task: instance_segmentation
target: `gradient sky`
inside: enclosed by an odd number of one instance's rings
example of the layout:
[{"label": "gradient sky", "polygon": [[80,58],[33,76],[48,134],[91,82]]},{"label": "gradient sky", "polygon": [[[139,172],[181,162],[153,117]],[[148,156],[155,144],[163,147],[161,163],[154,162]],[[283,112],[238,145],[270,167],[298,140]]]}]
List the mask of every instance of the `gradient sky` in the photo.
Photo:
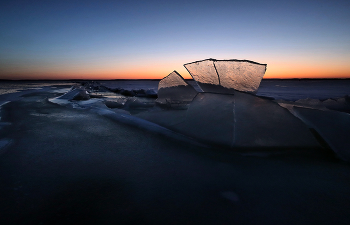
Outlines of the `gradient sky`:
[{"label": "gradient sky", "polygon": [[175,69],[185,78],[191,78],[182,64],[207,58],[226,59],[246,59],[267,64],[267,71],[264,78],[301,78],[350,77],[350,1],[297,0],[291,1],[278,0],[264,1],[188,1],[177,0],[167,1],[135,1],[131,0],[107,1],[77,1],[71,0],[49,1],[20,1],[13,0],[0,3],[0,79],[104,79],[163,78]]}]

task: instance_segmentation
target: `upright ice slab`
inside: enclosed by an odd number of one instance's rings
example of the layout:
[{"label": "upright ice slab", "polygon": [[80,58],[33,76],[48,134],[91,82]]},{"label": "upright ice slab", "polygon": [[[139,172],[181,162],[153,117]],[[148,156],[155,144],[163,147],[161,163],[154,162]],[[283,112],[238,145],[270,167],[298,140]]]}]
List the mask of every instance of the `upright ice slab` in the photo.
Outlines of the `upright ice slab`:
[{"label": "upright ice slab", "polygon": [[266,69],[266,64],[261,64],[254,62],[243,60],[245,61],[227,60],[222,60],[218,61],[213,61],[220,78],[220,84],[225,88],[239,90],[237,91],[256,93],[256,92],[265,73]]},{"label": "upright ice slab", "polygon": [[198,61],[191,63],[185,64],[184,66],[188,71],[193,78],[198,84],[201,89],[205,92],[217,92],[218,89],[221,89],[219,78],[216,70],[214,66],[213,60],[209,59],[208,60]]},{"label": "upright ice slab", "polygon": [[194,88],[185,81],[180,74],[175,71],[174,71],[165,77],[159,82],[158,89],[158,97],[156,101],[157,103],[162,104],[172,105],[177,104],[187,104],[192,101],[192,99],[196,96],[197,92]]},{"label": "upright ice slab", "polygon": [[185,67],[204,92],[227,93],[234,94],[234,90],[242,91],[243,92],[256,93],[256,92],[265,73],[266,69],[266,64],[261,64],[256,62],[245,60],[227,60],[205,59],[207,60],[198,61],[190,63],[184,65]]}]

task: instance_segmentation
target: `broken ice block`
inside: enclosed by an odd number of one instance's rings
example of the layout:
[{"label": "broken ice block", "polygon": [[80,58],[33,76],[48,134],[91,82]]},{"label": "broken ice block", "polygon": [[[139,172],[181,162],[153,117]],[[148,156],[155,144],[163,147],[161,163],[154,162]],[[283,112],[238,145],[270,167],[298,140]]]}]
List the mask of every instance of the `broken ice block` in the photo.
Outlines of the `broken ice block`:
[{"label": "broken ice block", "polygon": [[193,78],[204,92],[216,92],[216,88],[220,88],[220,83],[219,78],[213,63],[213,60],[209,59],[208,60],[198,61],[191,63],[185,64],[184,66],[188,71]]},{"label": "broken ice block", "polygon": [[347,113],[339,112],[330,110],[326,111],[314,109],[310,109],[298,107],[293,107],[293,113],[310,127],[316,130],[319,134],[327,143],[332,150],[336,153],[339,158],[346,161],[350,161],[350,145],[349,141],[350,127],[350,115]]},{"label": "broken ice block", "polygon": [[235,129],[234,146],[239,147],[316,147],[320,147],[317,141],[309,130],[307,126],[294,116],[286,109],[281,107],[275,102],[250,94],[237,91],[234,96],[235,102],[234,110],[235,122]]},{"label": "broken ice block", "polygon": [[192,63],[184,64],[185,67],[193,78],[198,84],[204,92],[227,93],[234,94],[234,90],[245,92],[255,93],[256,92],[265,73],[266,69],[266,64],[262,64],[251,61],[245,60],[227,60],[205,59],[207,60],[197,61]]},{"label": "broken ice block", "polygon": [[158,97],[156,101],[157,103],[162,104],[172,105],[175,104],[187,104],[192,101],[192,99],[196,96],[197,92],[194,88],[185,81],[180,74],[175,71],[174,71],[165,77],[159,82],[158,89]]},{"label": "broken ice block", "polygon": [[272,101],[258,97],[248,93],[236,91],[235,95],[229,94],[207,93],[198,93],[189,105],[187,110],[166,110],[144,113],[141,117],[180,133],[206,143],[223,146],[237,148],[267,148],[271,147],[294,148],[301,148],[305,147],[320,148],[320,146],[306,125],[288,111]]},{"label": "broken ice block", "polygon": [[186,119],[183,123],[177,124],[175,130],[197,139],[208,143],[231,147],[232,145],[234,133],[234,113],[233,109],[234,95],[223,95],[215,93],[198,93],[187,109]]},{"label": "broken ice block", "polygon": [[221,60],[219,61],[214,61],[214,64],[218,73],[220,80],[220,85],[224,87],[229,89],[233,89],[244,92],[249,92],[254,93],[256,92],[265,73],[266,69],[266,64],[261,64],[254,62],[244,60],[238,61],[240,60]]}]

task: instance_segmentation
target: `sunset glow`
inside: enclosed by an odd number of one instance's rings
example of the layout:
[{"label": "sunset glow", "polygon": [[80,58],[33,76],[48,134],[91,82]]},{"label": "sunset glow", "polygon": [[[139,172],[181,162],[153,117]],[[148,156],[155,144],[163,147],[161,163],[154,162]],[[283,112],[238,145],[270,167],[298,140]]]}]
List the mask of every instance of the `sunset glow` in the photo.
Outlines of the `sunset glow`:
[{"label": "sunset glow", "polygon": [[176,69],[184,78],[191,78],[182,64],[209,58],[224,59],[247,59],[268,65],[264,78],[350,78],[350,31],[347,27],[350,23],[349,2],[345,1],[299,1],[217,1],[166,1],[161,4],[155,1],[133,1],[113,3],[94,1],[37,1],[33,3],[15,0],[1,3],[0,12],[0,54],[0,79],[160,79]]}]

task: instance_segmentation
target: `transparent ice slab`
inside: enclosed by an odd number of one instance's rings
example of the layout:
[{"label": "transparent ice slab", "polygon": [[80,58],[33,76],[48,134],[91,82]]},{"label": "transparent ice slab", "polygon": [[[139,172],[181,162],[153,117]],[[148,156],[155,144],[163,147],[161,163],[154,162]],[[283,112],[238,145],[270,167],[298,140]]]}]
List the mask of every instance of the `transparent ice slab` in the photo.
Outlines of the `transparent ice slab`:
[{"label": "transparent ice slab", "polygon": [[218,73],[220,80],[220,85],[226,88],[230,89],[234,89],[239,91],[246,92],[256,93],[256,92],[265,73],[266,69],[266,65],[248,61],[233,61],[227,60],[223,61],[214,61],[214,64]]},{"label": "transparent ice slab", "polygon": [[198,84],[201,89],[205,92],[217,92],[216,89],[220,88],[220,83],[219,78],[213,63],[213,60],[209,59],[207,60],[199,61],[191,63],[185,64],[184,66],[188,71],[193,78]]},{"label": "transparent ice slab", "polygon": [[183,104],[181,103],[187,104],[196,96],[197,92],[194,88],[185,81],[180,74],[175,71],[174,71],[160,81],[158,87],[158,97],[156,101],[157,103],[162,104],[172,105],[175,104]]},{"label": "transparent ice slab", "polygon": [[234,113],[233,109],[234,95],[224,95],[213,93],[198,93],[187,109],[186,118],[185,122],[176,126],[177,130],[182,132],[187,135],[206,142],[226,146],[231,146],[233,141],[234,133]]},{"label": "transparent ice slab", "polygon": [[207,60],[197,61],[192,63],[184,64],[185,67],[204,92],[225,93],[229,93],[234,94],[234,90],[245,92],[256,93],[256,92],[265,73],[266,69],[266,64],[262,64],[251,61],[245,60],[227,60],[205,59]]},{"label": "transparent ice slab", "polygon": [[276,103],[270,100],[258,97],[254,95],[236,91],[234,97],[235,95],[234,117],[235,115],[235,129],[234,146],[239,147],[320,147],[317,141],[309,130],[307,126],[289,112],[287,109],[283,108]]},{"label": "transparent ice slab", "polygon": [[155,112],[149,112],[142,115],[142,118],[146,119],[180,133],[206,143],[223,146],[236,148],[267,148],[271,147],[294,148],[309,148],[320,148],[319,144],[306,125],[287,110],[281,107],[276,103],[270,100],[261,98],[251,94],[236,91],[234,95],[228,94],[210,93],[206,92],[198,93],[186,110],[164,110]]}]

